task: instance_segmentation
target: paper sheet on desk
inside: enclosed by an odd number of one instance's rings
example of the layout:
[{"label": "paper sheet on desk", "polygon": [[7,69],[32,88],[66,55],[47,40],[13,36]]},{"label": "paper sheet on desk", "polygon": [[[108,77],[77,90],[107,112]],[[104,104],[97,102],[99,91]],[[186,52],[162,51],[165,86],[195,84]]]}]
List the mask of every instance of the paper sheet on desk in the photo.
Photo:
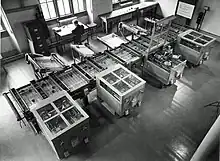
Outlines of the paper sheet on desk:
[{"label": "paper sheet on desk", "polygon": [[104,39],[106,38],[100,38],[105,42],[106,42],[107,45],[112,48],[115,48],[119,46],[124,43],[126,43],[126,41],[117,36],[113,36],[115,37],[111,36],[113,37],[106,39],[108,38]]}]

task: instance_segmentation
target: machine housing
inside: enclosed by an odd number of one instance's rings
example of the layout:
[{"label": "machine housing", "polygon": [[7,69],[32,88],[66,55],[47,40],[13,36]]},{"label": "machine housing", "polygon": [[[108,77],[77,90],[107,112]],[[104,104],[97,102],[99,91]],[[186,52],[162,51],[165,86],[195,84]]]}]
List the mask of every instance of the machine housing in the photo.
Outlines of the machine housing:
[{"label": "machine housing", "polygon": [[110,67],[96,75],[97,89],[97,97],[104,101],[107,105],[106,107],[114,114],[116,113],[120,116],[121,116],[129,114],[132,109],[136,107],[141,105],[142,99],[144,93],[145,85],[146,82],[142,79],[120,64],[117,64],[117,65]]},{"label": "machine housing", "polygon": [[39,125],[44,135],[50,144],[59,159],[67,157],[72,153],[77,145],[83,141],[86,143],[88,142],[89,134],[89,117],[84,111],[78,104],[77,102],[73,100],[69,94],[65,91],[60,92],[56,93],[52,96],[36,104],[33,110],[32,109],[33,113],[36,118]]},{"label": "machine housing", "polygon": [[210,54],[211,49],[213,44],[215,40],[216,39],[211,37],[196,31],[190,29],[178,35],[177,45],[177,49],[176,50],[183,55],[186,60],[194,65],[198,65],[202,64],[204,60],[207,60]]}]

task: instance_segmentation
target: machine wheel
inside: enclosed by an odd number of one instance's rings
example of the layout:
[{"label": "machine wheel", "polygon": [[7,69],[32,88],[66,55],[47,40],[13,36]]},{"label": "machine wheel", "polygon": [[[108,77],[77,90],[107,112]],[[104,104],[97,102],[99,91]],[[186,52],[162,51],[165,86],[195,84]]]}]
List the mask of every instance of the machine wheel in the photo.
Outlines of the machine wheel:
[{"label": "machine wheel", "polygon": [[161,82],[159,86],[160,89],[162,89],[166,86]]},{"label": "machine wheel", "polygon": [[199,61],[199,65],[203,64],[204,60],[203,59]]},{"label": "machine wheel", "polygon": [[183,77],[183,73],[179,74],[179,76],[177,78],[179,79]]},{"label": "machine wheel", "polygon": [[169,84],[170,85],[172,85],[176,82],[172,79]]}]

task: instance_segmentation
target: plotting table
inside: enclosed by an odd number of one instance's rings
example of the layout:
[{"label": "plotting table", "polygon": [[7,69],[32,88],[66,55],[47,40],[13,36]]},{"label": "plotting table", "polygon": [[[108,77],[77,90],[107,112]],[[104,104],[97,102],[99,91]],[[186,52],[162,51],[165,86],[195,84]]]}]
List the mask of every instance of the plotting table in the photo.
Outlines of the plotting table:
[{"label": "plotting table", "polygon": [[109,48],[113,49],[120,46],[121,44],[126,43],[127,43],[127,40],[126,40],[122,38],[116,34],[115,33],[111,33],[111,34],[101,37],[97,37],[97,39],[107,46],[107,50]]},{"label": "plotting table", "polygon": [[102,22],[103,29],[105,25],[105,29],[107,35],[108,32],[108,23],[114,19],[116,18],[120,18],[124,15],[131,14],[135,12],[143,10],[147,8],[153,7],[153,8],[157,6],[158,4],[158,2],[144,2],[137,4],[127,7],[121,9],[115,10],[109,13],[104,14],[99,16]]}]

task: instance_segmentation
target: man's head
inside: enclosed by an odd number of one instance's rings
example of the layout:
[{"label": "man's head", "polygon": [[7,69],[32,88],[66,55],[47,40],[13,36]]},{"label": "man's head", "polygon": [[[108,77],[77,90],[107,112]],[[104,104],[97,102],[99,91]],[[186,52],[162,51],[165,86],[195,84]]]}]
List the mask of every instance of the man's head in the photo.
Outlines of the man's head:
[{"label": "man's head", "polygon": [[73,22],[75,23],[74,24],[77,26],[79,25],[77,20]]}]

